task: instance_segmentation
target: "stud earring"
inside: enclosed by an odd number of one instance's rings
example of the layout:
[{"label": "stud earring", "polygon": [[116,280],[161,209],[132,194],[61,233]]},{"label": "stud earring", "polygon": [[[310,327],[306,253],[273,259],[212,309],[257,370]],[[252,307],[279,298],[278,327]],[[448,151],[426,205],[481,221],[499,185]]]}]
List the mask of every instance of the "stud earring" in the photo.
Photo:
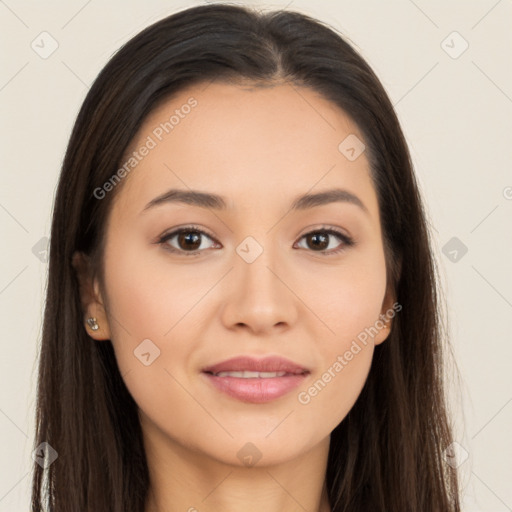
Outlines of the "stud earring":
[{"label": "stud earring", "polygon": [[99,329],[99,326],[96,319],[92,317],[87,319],[87,322],[91,330],[95,331]]}]

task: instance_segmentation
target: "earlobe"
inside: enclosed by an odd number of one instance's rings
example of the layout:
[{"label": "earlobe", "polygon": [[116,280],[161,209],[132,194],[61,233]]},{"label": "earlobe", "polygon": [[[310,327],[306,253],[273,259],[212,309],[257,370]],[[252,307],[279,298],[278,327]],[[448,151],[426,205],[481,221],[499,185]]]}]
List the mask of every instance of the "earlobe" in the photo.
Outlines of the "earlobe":
[{"label": "earlobe", "polygon": [[104,313],[102,314],[97,314],[100,318],[95,317],[97,316],[87,316],[85,323],[85,328],[89,336],[95,340],[100,341],[109,340],[111,336],[108,322]]},{"label": "earlobe", "polygon": [[380,328],[378,333],[374,338],[374,345],[378,345],[384,342],[389,336],[391,328],[391,322],[389,321],[381,321],[384,325]]},{"label": "earlobe", "polygon": [[85,323],[85,327],[87,332],[90,337],[98,341],[109,340],[111,337],[108,321],[106,319],[106,315],[102,314],[100,320],[94,316],[87,316]]},{"label": "earlobe", "polygon": [[111,335],[107,317],[100,290],[98,280],[93,277],[89,255],[77,251],[73,254],[72,261],[72,265],[76,273],[79,289],[82,310],[84,317],[84,326],[89,336],[98,341],[110,339]]},{"label": "earlobe", "polygon": [[[392,323],[392,319],[394,316],[395,312],[393,306],[396,302],[395,297],[395,292],[388,287],[385,297],[383,301],[381,312],[379,319],[376,323],[376,327],[378,328],[378,332],[374,339],[374,344],[378,345],[384,342],[389,336],[391,331]],[[389,315],[391,311],[393,315]]]}]

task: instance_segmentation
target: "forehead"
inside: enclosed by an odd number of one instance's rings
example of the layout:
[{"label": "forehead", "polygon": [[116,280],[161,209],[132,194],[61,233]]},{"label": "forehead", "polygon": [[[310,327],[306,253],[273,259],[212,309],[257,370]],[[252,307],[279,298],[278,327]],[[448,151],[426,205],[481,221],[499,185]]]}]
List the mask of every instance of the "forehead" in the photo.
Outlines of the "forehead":
[{"label": "forehead", "polygon": [[260,195],[270,201],[280,202],[315,188],[341,186],[365,196],[368,208],[375,211],[377,205],[369,173],[368,161],[364,152],[354,160],[350,160],[340,149],[340,144],[347,139],[362,144],[363,137],[355,123],[338,107],[311,89],[286,83],[269,87],[261,87],[213,82],[200,84],[183,90],[154,109],[144,121],[129,147],[123,163],[134,160],[120,192],[119,204],[124,208],[141,210],[148,201],[168,188],[194,188],[226,196],[232,207],[242,207]]}]

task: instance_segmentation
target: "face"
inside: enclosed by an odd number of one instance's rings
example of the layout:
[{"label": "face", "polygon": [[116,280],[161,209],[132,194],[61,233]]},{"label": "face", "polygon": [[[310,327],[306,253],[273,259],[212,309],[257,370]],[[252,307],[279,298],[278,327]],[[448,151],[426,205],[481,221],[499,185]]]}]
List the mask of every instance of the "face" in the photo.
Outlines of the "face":
[{"label": "face", "polygon": [[[108,219],[104,257],[105,280],[101,287],[94,281],[95,298],[87,302],[87,316],[96,316],[100,329],[88,333],[98,340],[111,339],[121,374],[138,407],[144,433],[178,450],[187,450],[228,464],[244,465],[247,456],[258,457],[260,465],[290,460],[327,441],[332,430],[343,420],[355,402],[367,378],[375,345],[384,341],[390,329],[383,326],[394,300],[386,292],[386,271],[378,204],[365,152],[360,153],[363,137],[355,124],[340,109],[311,90],[283,84],[268,88],[213,83],[190,87],[157,108],[143,123],[126,156],[127,165]],[[249,357],[255,366],[248,361],[204,370],[235,357]],[[218,373],[244,370],[256,373]],[[308,193],[314,198],[297,200]],[[112,185],[102,188],[107,195]]]}]

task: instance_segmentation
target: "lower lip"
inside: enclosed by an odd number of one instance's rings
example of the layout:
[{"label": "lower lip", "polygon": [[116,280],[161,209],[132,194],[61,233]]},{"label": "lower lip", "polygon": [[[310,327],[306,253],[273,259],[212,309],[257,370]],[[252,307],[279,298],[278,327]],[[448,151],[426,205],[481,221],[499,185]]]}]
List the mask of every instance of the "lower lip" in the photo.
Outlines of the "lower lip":
[{"label": "lower lip", "polygon": [[204,373],[210,382],[219,390],[234,398],[245,402],[256,403],[265,403],[279,398],[285,395],[300,385],[308,374],[290,375],[271,378],[248,378],[226,377],[219,377],[208,373]]}]

